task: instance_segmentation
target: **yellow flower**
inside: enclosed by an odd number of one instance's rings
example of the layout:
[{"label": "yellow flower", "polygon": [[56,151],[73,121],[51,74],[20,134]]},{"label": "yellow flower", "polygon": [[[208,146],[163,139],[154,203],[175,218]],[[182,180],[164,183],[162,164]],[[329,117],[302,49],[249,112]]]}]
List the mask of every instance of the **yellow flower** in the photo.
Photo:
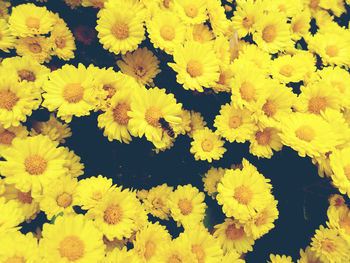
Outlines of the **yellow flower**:
[{"label": "yellow flower", "polygon": [[300,251],[300,259],[297,260],[297,263],[305,263],[320,262],[320,261],[319,257],[317,257],[315,252],[313,252],[309,246],[307,247],[306,248],[304,252],[301,248]]},{"label": "yellow flower", "polygon": [[49,185],[55,179],[66,174],[67,170],[64,166],[66,163],[65,155],[62,147],[57,148],[58,142],[51,141],[47,136],[38,135],[34,137],[29,137],[25,139],[15,138],[12,143],[12,146],[2,153],[6,161],[1,161],[0,166],[1,175],[5,176],[6,183],[10,184],[14,184],[17,189],[23,192],[27,192],[31,191],[33,197],[39,196],[42,192],[43,186]]},{"label": "yellow flower", "polygon": [[235,250],[231,250],[231,251],[227,253],[223,256],[222,263],[245,263],[245,260],[240,258],[240,254],[238,254]]},{"label": "yellow flower", "polygon": [[183,21],[184,23],[189,24],[200,24],[206,21],[207,17],[207,13],[206,11],[207,5],[207,1],[203,0],[194,0],[190,2],[186,0],[174,0],[173,4],[174,6],[174,10]]},{"label": "yellow flower", "polygon": [[[0,50],[7,52],[9,52],[9,49],[13,49],[15,45],[15,37],[9,27],[6,21],[5,20],[0,18]],[[1,12],[1,8],[0,10]]]},{"label": "yellow flower", "polygon": [[193,25],[188,25],[186,28],[186,40],[189,41],[194,41],[204,44],[206,43],[210,45],[213,39],[214,39],[214,35],[212,31],[210,29],[208,25],[202,24],[197,24]]},{"label": "yellow flower", "polygon": [[53,14],[44,7],[40,7],[35,5],[31,3],[26,4],[18,5],[12,8],[11,14],[9,18],[9,22],[10,28],[16,36],[23,37],[38,35],[43,35],[48,33],[52,30],[55,20]]},{"label": "yellow flower", "polygon": [[22,125],[15,127],[12,126],[6,129],[1,125],[0,126],[0,156],[1,156],[3,151],[8,148],[11,147],[13,139],[15,138],[19,138],[23,139],[23,138],[27,137],[28,133],[27,128]]},{"label": "yellow flower", "polygon": [[335,16],[340,17],[342,14],[347,12],[344,5],[344,1],[340,0],[320,0],[319,5],[321,8],[326,9],[331,11]]},{"label": "yellow flower", "polygon": [[339,190],[342,194],[346,194],[350,197],[350,162],[348,157],[350,152],[350,148],[348,147],[345,148],[341,150],[337,150],[333,151],[329,157],[330,159],[330,165],[333,172],[331,175],[333,182],[333,183]]},{"label": "yellow flower", "polygon": [[56,55],[59,58],[67,61],[75,57],[74,52],[76,48],[73,35],[71,31],[69,29],[65,24],[56,24],[53,29],[50,36],[49,41],[51,42],[52,50],[52,55]]},{"label": "yellow flower", "polygon": [[206,191],[210,197],[211,196],[214,200],[215,198],[214,194],[217,193],[217,186],[227,169],[219,168],[221,167],[217,168],[211,167],[202,178],[202,180],[204,184],[204,191]]},{"label": "yellow flower", "polygon": [[30,56],[36,60],[41,64],[45,62],[49,62],[51,59],[50,52],[51,46],[49,40],[49,39],[39,35],[40,36],[28,37],[21,37],[17,39],[16,46],[16,51],[18,55],[23,56],[27,55]]},{"label": "yellow flower", "polygon": [[207,3],[207,10],[210,23],[211,26],[213,30],[213,33],[217,36],[221,35],[225,35],[226,36],[231,34],[231,28],[230,30],[231,25],[231,21],[226,18],[225,10],[223,6],[221,5],[221,1],[217,0],[208,0]]},{"label": "yellow flower", "polygon": [[338,207],[331,207],[327,210],[327,214],[329,221],[327,224],[329,228],[338,230],[340,235],[346,240],[349,245],[350,243],[350,212],[349,208],[345,205]]},{"label": "yellow flower", "polygon": [[143,86],[147,85],[150,86],[154,86],[153,80],[161,71],[159,68],[159,61],[156,56],[154,56],[152,52],[145,47],[139,48],[135,51],[131,53],[127,53],[126,55],[122,55],[122,60],[117,60],[117,64],[121,71],[121,72],[134,78],[139,84]]},{"label": "yellow flower", "polygon": [[83,64],[80,63],[77,68],[71,65],[66,64],[62,68],[52,72],[49,75],[49,81],[44,84],[43,89],[46,93],[43,94],[44,99],[43,106],[49,109],[49,111],[53,111],[57,110],[57,116],[64,120],[66,122],[70,122],[73,116],[81,117],[79,116],[89,115],[91,110],[93,110],[97,103],[97,94],[96,88],[97,84],[93,77]]},{"label": "yellow flower", "polygon": [[174,50],[174,63],[167,63],[171,68],[178,73],[177,76],[177,82],[183,85],[184,89],[189,90],[195,90],[203,92],[203,87],[208,88],[214,86],[219,79],[220,74],[219,71],[219,61],[216,57],[215,54],[209,45],[198,43],[200,42],[191,41],[189,42],[185,42],[184,46],[180,45],[176,46]]},{"label": "yellow flower", "polygon": [[58,262],[71,262],[75,261],[80,263],[97,262],[103,258],[105,245],[103,243],[102,238],[102,234],[94,225],[91,221],[86,219],[83,215],[66,215],[57,217],[54,224],[45,223],[43,226],[42,235],[43,237],[40,239],[39,248],[44,261],[49,263]]},{"label": "yellow flower", "polygon": [[160,246],[159,259],[158,263],[159,262],[175,263],[179,262],[184,263],[197,263],[197,260],[195,255],[191,252],[191,248],[188,242],[183,242],[183,239],[177,238],[166,244],[164,246]]},{"label": "yellow flower", "polygon": [[178,226],[183,225],[184,228],[190,228],[194,225],[199,224],[204,218],[206,206],[204,202],[205,195],[196,188],[189,184],[188,185],[182,186],[179,185],[176,190],[169,195],[168,201],[168,205],[171,211],[171,215],[176,222]]},{"label": "yellow flower", "polygon": [[292,35],[292,39],[296,41],[300,40],[302,37],[306,36],[309,32],[311,18],[311,14],[309,9],[304,9],[303,11],[299,12],[298,12],[292,17],[290,27],[290,31]]},{"label": "yellow flower", "polygon": [[267,158],[271,158],[273,154],[272,150],[279,151],[281,150],[283,145],[280,138],[278,134],[279,130],[273,127],[266,127],[262,129],[257,129],[257,130],[253,136],[251,137],[250,142],[249,152],[254,155],[258,157]]},{"label": "yellow flower", "polygon": [[126,247],[121,248],[123,249],[119,249],[117,248],[113,249],[111,253],[108,253],[106,257],[102,262],[107,263],[123,262],[136,263],[141,263],[142,261],[137,257],[135,252],[134,249],[130,250],[128,250],[128,252]]},{"label": "yellow flower", "polygon": [[8,2],[3,0],[0,0],[0,19],[5,19],[7,21],[9,16],[9,12],[8,8],[12,5]]},{"label": "yellow flower", "polygon": [[269,70],[271,62],[271,57],[269,53],[263,50],[257,46],[253,44],[249,44],[251,45],[245,45],[243,46],[238,58],[241,61],[248,61],[252,62],[260,69],[266,74],[266,76],[270,75]]},{"label": "yellow flower", "polygon": [[195,160],[206,160],[211,163],[213,159],[214,160],[219,160],[227,150],[223,147],[224,143],[220,136],[216,135],[213,131],[206,127],[203,129],[194,131],[193,136],[193,140],[191,144],[190,152],[194,155]]},{"label": "yellow flower", "polygon": [[280,256],[281,255],[276,255],[270,254],[270,260],[272,260],[267,262],[270,263],[293,263],[292,260],[293,259],[289,256],[284,255]]},{"label": "yellow flower", "polygon": [[18,225],[24,221],[24,215],[22,210],[19,206],[18,202],[17,202],[13,200],[7,201],[5,197],[0,197],[0,211],[1,209],[0,218],[0,235],[7,232],[14,232],[21,228],[22,227],[17,227]]},{"label": "yellow flower", "polygon": [[231,87],[232,81],[234,76],[232,68],[229,64],[224,64],[219,66],[219,72],[220,74],[219,79],[216,83],[216,85],[212,87],[212,88],[215,93],[224,92],[231,92]]},{"label": "yellow flower", "polygon": [[72,177],[77,177],[84,174],[83,168],[84,170],[84,164],[80,162],[82,160],[81,159],[78,155],[77,156],[73,150],[69,150],[69,148],[67,147],[63,147],[63,149],[65,156],[66,162],[64,166],[64,167],[68,169],[68,170],[67,174]]},{"label": "yellow flower", "polygon": [[192,110],[190,112],[190,116],[191,120],[189,126],[190,126],[190,130],[187,133],[187,135],[191,138],[193,138],[193,133],[198,130],[204,129],[204,128],[206,125],[206,123],[203,118],[199,112],[196,112]]}]

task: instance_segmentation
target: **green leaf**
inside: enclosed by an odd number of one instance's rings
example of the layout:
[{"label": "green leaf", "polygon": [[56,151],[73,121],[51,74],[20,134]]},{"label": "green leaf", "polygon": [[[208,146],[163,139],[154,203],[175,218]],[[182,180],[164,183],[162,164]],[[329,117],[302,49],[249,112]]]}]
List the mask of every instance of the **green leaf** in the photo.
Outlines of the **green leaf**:
[{"label": "green leaf", "polygon": [[57,215],[53,216],[50,222],[50,224],[54,224],[55,221],[57,217],[62,216],[63,216],[64,213],[62,212],[58,213]]},{"label": "green leaf", "polygon": [[210,231],[212,230],[215,225],[215,215],[210,207],[208,206],[205,212],[205,216],[203,222],[204,226]]},{"label": "green leaf", "polygon": [[297,42],[296,49],[303,50],[303,49],[300,43],[298,43]]}]

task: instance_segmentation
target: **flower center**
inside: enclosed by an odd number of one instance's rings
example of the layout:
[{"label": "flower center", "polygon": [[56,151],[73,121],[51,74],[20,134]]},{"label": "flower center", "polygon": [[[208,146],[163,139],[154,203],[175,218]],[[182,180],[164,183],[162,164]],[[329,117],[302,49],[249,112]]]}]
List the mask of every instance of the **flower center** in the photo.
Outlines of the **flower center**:
[{"label": "flower center", "polygon": [[25,204],[31,204],[33,199],[31,196],[31,191],[27,192],[22,192],[18,190],[17,191],[17,196],[20,201]]},{"label": "flower center", "polygon": [[255,137],[256,137],[256,141],[257,141],[259,145],[263,145],[264,146],[269,144],[271,139],[271,135],[270,131],[265,129],[266,130],[256,132]]},{"label": "flower center", "polygon": [[240,204],[247,205],[251,202],[253,195],[252,191],[247,187],[245,185],[241,185],[241,186],[235,188],[234,193],[234,197]]},{"label": "flower center", "polygon": [[243,27],[247,29],[251,28],[251,27],[254,23],[255,20],[253,15],[249,14],[247,16],[243,18],[242,23]]},{"label": "flower center", "polygon": [[72,195],[65,192],[61,194],[57,197],[56,201],[58,205],[59,206],[65,208],[69,207],[72,203]]},{"label": "flower center", "polygon": [[75,261],[83,257],[84,253],[84,249],[85,247],[83,241],[78,237],[74,235],[71,235],[66,237],[60,242],[58,250],[62,258],[66,258],[70,261]]},{"label": "flower center", "polygon": [[32,71],[24,70],[20,70],[17,72],[19,77],[22,80],[20,81],[26,80],[30,82],[34,82],[36,80],[36,76],[35,75]]},{"label": "flower center", "polygon": [[42,52],[42,50],[41,46],[37,43],[30,43],[28,47],[30,51],[31,52],[36,54]]},{"label": "flower center", "polygon": [[129,110],[130,112],[130,105],[129,105],[125,103],[118,103],[114,109],[113,110],[113,117],[115,121],[116,122],[121,125],[127,125],[130,119],[130,118],[127,113]]},{"label": "flower center", "polygon": [[55,41],[56,46],[61,49],[65,48],[66,46],[66,40],[62,37],[58,37]]},{"label": "flower center", "polygon": [[19,99],[16,95],[16,94],[11,91],[0,91],[0,108],[5,109],[8,111],[11,111],[12,109],[16,104]]},{"label": "flower center", "polygon": [[247,100],[245,101],[250,101],[254,99],[255,95],[255,89],[254,85],[249,82],[243,82],[240,88],[240,91],[242,99]]},{"label": "flower center", "polygon": [[189,4],[184,7],[184,9],[185,13],[188,17],[193,18],[197,16],[199,11],[196,5],[192,4]]},{"label": "flower center", "polygon": [[330,57],[334,57],[338,55],[339,51],[338,47],[335,45],[329,45],[325,48],[326,54]]},{"label": "flower center", "polygon": [[348,180],[350,181],[350,164],[349,164],[345,166],[344,165],[343,171],[344,169],[344,173]]},{"label": "flower center", "polygon": [[212,141],[207,139],[204,139],[202,142],[201,146],[202,146],[203,151],[208,152],[212,151],[214,147],[214,145]]},{"label": "flower center", "polygon": [[12,140],[17,136],[15,134],[7,130],[4,130],[0,135],[0,144],[10,145],[12,144]]},{"label": "flower center", "polygon": [[189,215],[187,214],[191,213],[192,209],[193,209],[192,202],[187,199],[182,199],[178,201],[178,206],[180,210],[183,215]]},{"label": "flower center", "polygon": [[177,255],[173,255],[168,259],[167,263],[182,263],[182,261]]},{"label": "flower center", "polygon": [[255,225],[257,226],[261,226],[265,224],[266,224],[267,219],[268,215],[266,211],[265,210],[261,212],[255,221]]},{"label": "flower center", "polygon": [[284,76],[289,77],[291,77],[293,73],[294,69],[294,67],[290,65],[283,65],[280,69],[279,73]]},{"label": "flower center", "polygon": [[163,117],[162,113],[158,108],[151,106],[146,111],[145,115],[145,119],[149,125],[153,126],[154,127],[159,127],[159,118]]},{"label": "flower center", "polygon": [[192,253],[194,253],[196,255],[198,263],[203,263],[205,262],[206,254],[202,246],[197,244],[193,245],[192,246]]},{"label": "flower center", "polygon": [[96,191],[92,193],[91,198],[92,199],[96,201],[100,200],[102,197],[102,193],[100,191]]},{"label": "flower center", "polygon": [[321,245],[322,249],[329,253],[331,253],[335,251],[336,250],[336,246],[333,241],[326,238],[327,239],[325,239],[321,241]]},{"label": "flower center", "polygon": [[134,71],[135,75],[141,78],[145,76],[147,72],[145,67],[142,65],[135,65],[133,69],[134,69]]},{"label": "flower center", "polygon": [[70,103],[77,103],[83,99],[84,92],[84,88],[82,87],[80,83],[68,83],[63,90],[63,96],[66,101]]},{"label": "flower center", "polygon": [[217,82],[218,84],[225,85],[226,81],[226,74],[223,72],[222,71],[219,77],[219,80]]},{"label": "flower center", "polygon": [[112,205],[108,207],[107,208],[104,212],[104,221],[109,224],[116,224],[120,222],[122,218],[123,213],[121,207],[118,205]]},{"label": "flower center", "polygon": [[242,123],[242,119],[238,116],[232,116],[229,118],[229,122],[228,124],[231,129],[235,129],[239,127]]},{"label": "flower center", "polygon": [[245,233],[243,228],[242,227],[238,228],[233,224],[232,224],[228,226],[225,231],[226,237],[230,240],[235,240],[239,239],[244,236]]},{"label": "flower center", "polygon": [[144,257],[148,260],[155,254],[156,248],[156,244],[153,242],[149,240],[148,240],[145,245],[145,250]]},{"label": "flower center", "polygon": [[310,0],[309,5],[310,8],[315,9],[319,6],[319,4],[320,0]]},{"label": "flower center", "polygon": [[175,31],[174,27],[167,25],[163,25],[160,29],[160,34],[163,39],[170,41],[174,39],[175,37]]},{"label": "flower center", "polygon": [[202,62],[201,64],[198,60],[194,60],[192,59],[188,61],[187,66],[187,71],[192,78],[194,78],[202,75],[203,73],[203,69]]},{"label": "flower center", "polygon": [[265,27],[262,33],[262,37],[264,41],[269,43],[272,42],[273,42],[277,35],[276,29],[274,25],[269,25]]},{"label": "flower center", "polygon": [[129,29],[128,25],[122,22],[116,22],[113,26],[111,32],[112,30],[112,34],[119,40],[123,40],[127,38],[128,38],[129,34]]},{"label": "flower center", "polygon": [[40,28],[40,20],[38,18],[34,17],[29,17],[25,20],[27,21],[25,22],[27,27],[29,28],[33,28],[38,29]]},{"label": "flower center", "polygon": [[277,106],[273,101],[269,100],[267,100],[267,102],[263,105],[262,109],[266,116],[270,117],[274,116],[277,111]]},{"label": "flower center", "polygon": [[314,138],[315,136],[315,132],[313,128],[308,125],[301,125],[295,132],[295,133],[298,138],[307,142],[311,142]]},{"label": "flower center", "polygon": [[108,93],[107,98],[111,98],[115,95],[116,91],[113,85],[114,84],[106,84],[104,85],[103,86],[103,90],[107,91]]},{"label": "flower center", "polygon": [[169,8],[170,6],[170,1],[172,0],[163,0],[163,5],[165,8]]},{"label": "flower center", "polygon": [[163,201],[159,198],[158,198],[152,202],[153,207],[157,210],[161,209],[165,206],[164,205]]},{"label": "flower center", "polygon": [[26,262],[24,258],[23,257],[13,256],[4,261],[4,263],[24,263]]},{"label": "flower center", "polygon": [[295,21],[295,22],[293,26],[293,32],[298,33],[296,32],[300,32],[303,26],[303,24],[302,20],[299,20]]},{"label": "flower center", "polygon": [[47,161],[42,157],[36,154],[34,154],[29,156],[25,159],[24,165],[25,163],[25,169],[29,174],[34,175],[38,175],[43,174],[47,167]]},{"label": "flower center", "polygon": [[326,108],[327,102],[326,103],[326,98],[322,97],[314,97],[309,100],[308,108],[309,112],[316,114],[319,114],[322,109],[323,112]]}]

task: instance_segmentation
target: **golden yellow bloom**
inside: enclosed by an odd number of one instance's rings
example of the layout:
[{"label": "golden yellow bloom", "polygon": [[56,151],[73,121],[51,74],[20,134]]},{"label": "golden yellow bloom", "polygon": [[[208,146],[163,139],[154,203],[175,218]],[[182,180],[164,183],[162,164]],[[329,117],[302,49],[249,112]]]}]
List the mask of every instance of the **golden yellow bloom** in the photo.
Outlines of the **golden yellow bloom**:
[{"label": "golden yellow bloom", "polygon": [[6,129],[1,125],[0,126],[0,156],[1,156],[3,151],[8,148],[11,147],[13,139],[17,137],[22,139],[26,137],[27,137],[28,133],[27,129],[23,125],[15,126],[17,127],[12,126]]},{"label": "golden yellow bloom", "polygon": [[293,263],[292,260],[293,259],[289,256],[284,255],[280,256],[281,255],[276,255],[270,254],[270,260],[272,260],[267,262],[270,263]]},{"label": "golden yellow bloom", "polygon": [[207,17],[207,13],[206,11],[207,5],[207,1],[203,0],[196,0],[189,2],[186,0],[174,0],[173,4],[174,6],[174,10],[183,21],[184,23],[189,24],[200,24],[206,21]]},{"label": "golden yellow bloom", "polygon": [[196,263],[197,261],[196,256],[192,253],[190,244],[187,242],[183,242],[183,239],[177,238],[168,243],[163,246],[160,246],[159,262],[176,263],[174,262],[189,263]]},{"label": "golden yellow bloom", "polygon": [[207,25],[203,24],[197,24],[193,25],[188,25],[186,29],[186,40],[189,41],[195,41],[200,43],[203,44],[208,43],[206,44],[211,44],[212,40],[214,39],[214,35]]},{"label": "golden yellow bloom", "polygon": [[[9,48],[10,49],[14,48],[15,44],[15,37],[9,27],[6,21],[5,20],[0,18],[0,50],[7,52],[9,52]],[[1,12],[1,8],[0,10]]]},{"label": "golden yellow bloom", "polygon": [[51,46],[49,40],[43,36],[38,35],[40,36],[28,37],[21,37],[17,39],[16,46],[16,51],[18,55],[23,56],[27,55],[30,56],[36,60],[40,63],[48,62],[51,60],[50,51]]},{"label": "golden yellow bloom", "polygon": [[210,197],[211,196],[214,200],[215,198],[214,194],[217,193],[217,186],[221,179],[225,173],[227,169],[219,168],[221,167],[217,168],[211,167],[207,172],[204,176],[203,174],[202,180],[204,184],[204,189]]},{"label": "golden yellow bloom", "polygon": [[250,143],[249,152],[254,155],[258,157],[267,158],[271,158],[273,154],[272,150],[279,151],[281,150],[283,145],[280,138],[278,134],[280,130],[273,127],[266,127],[262,129],[255,129],[255,133],[250,139]]},{"label": "golden yellow bloom", "polygon": [[341,205],[343,206],[335,207],[331,207],[327,210],[327,214],[329,221],[327,224],[329,228],[338,230],[340,235],[346,240],[349,245],[350,243],[350,212],[349,208],[345,205]]},{"label": "golden yellow bloom", "polygon": [[318,258],[316,255],[316,253],[311,250],[310,246],[306,247],[305,251],[304,252],[301,248],[300,251],[300,259],[297,260],[297,263],[305,263],[320,262],[319,256]]},{"label": "golden yellow bloom", "polygon": [[51,54],[56,56],[61,59],[66,60],[66,61],[71,59],[74,58],[74,51],[76,48],[73,35],[71,31],[69,29],[65,24],[56,24],[53,29],[50,36],[49,40],[51,43],[52,52]]}]

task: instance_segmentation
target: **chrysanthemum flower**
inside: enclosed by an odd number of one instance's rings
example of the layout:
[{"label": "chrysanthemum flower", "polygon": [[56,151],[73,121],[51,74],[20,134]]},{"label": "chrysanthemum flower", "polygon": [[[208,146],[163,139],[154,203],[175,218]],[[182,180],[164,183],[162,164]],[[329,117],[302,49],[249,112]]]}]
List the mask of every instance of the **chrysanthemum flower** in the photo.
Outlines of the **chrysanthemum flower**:
[{"label": "chrysanthemum flower", "polygon": [[227,169],[219,168],[221,167],[217,168],[211,167],[207,172],[207,173],[203,175],[202,180],[204,184],[204,189],[210,197],[211,196],[214,200],[215,198],[214,194],[217,193],[217,186],[221,179],[225,173]]},{"label": "chrysanthemum flower", "polygon": [[166,184],[162,184],[152,188],[148,191],[147,196],[147,197],[143,199],[143,205],[146,211],[154,216],[159,218],[163,220],[168,220],[170,215],[170,209],[167,203],[167,201],[169,197],[173,190],[173,187],[171,187]]},{"label": "chrysanthemum flower", "polygon": [[17,39],[16,46],[16,51],[18,55],[23,56],[27,55],[30,56],[36,60],[40,63],[48,62],[51,60],[50,51],[51,46],[49,40],[43,36],[38,35],[40,36],[28,37],[21,37]]},{"label": "chrysanthemum flower", "polygon": [[116,54],[120,53],[124,54],[128,51],[136,50],[138,45],[145,39],[145,35],[144,22],[145,16],[144,12],[135,12],[129,4],[130,1],[126,1],[129,3],[120,2],[116,5],[111,4],[99,11],[96,29],[98,32],[98,37],[104,48]]},{"label": "chrysanthemum flower", "polygon": [[342,143],[339,139],[339,137],[331,128],[330,124],[325,121],[319,116],[313,114],[297,113],[292,113],[294,114],[286,115],[281,121],[281,133],[279,134],[284,145],[289,146],[298,152],[301,157],[305,157],[305,155],[312,157],[316,157],[322,154],[333,150],[334,147]]},{"label": "chrysanthemum flower", "polygon": [[70,122],[73,116],[81,117],[79,116],[89,115],[91,110],[93,110],[97,103],[97,83],[95,82],[93,77],[83,64],[79,64],[77,68],[71,65],[66,64],[62,68],[52,72],[49,75],[49,81],[45,84],[43,88],[46,93],[43,94],[44,99],[43,106],[49,109],[49,111],[53,111],[57,110],[57,116],[64,120],[66,122]]},{"label": "chrysanthemum flower", "polygon": [[192,252],[196,257],[198,263],[203,263],[207,262],[216,263],[220,263],[223,255],[223,252],[218,241],[213,237],[203,225],[197,225],[185,230],[178,238],[180,240],[184,243],[189,243]]},{"label": "chrysanthemum flower", "polygon": [[182,186],[179,185],[176,190],[169,195],[168,203],[173,219],[177,222],[178,226],[182,225],[186,228],[200,223],[204,218],[206,206],[204,202],[205,195],[196,188],[189,184],[188,185]]},{"label": "chrysanthemum flower", "polygon": [[49,33],[52,29],[55,21],[53,14],[44,7],[40,7],[35,5],[31,3],[27,3],[13,7],[11,14],[9,18],[9,24],[11,29],[16,36],[23,37],[45,34]]},{"label": "chrysanthemum flower", "polygon": [[187,135],[191,138],[193,138],[193,133],[198,130],[204,129],[207,123],[205,122],[203,116],[199,113],[201,112],[196,112],[192,110],[191,109],[190,114],[191,121],[189,125],[190,126],[190,130],[187,133]]},{"label": "chrysanthemum flower", "polygon": [[256,128],[255,122],[252,118],[252,112],[244,107],[242,109],[234,106],[232,102],[230,104],[226,104],[221,106],[220,113],[221,114],[217,115],[214,121],[214,126],[218,129],[214,132],[220,135],[226,139],[231,143],[235,141],[240,143],[244,143],[245,141],[250,139],[253,135]]},{"label": "chrysanthemum flower", "polygon": [[349,244],[339,235],[337,230],[325,228],[321,225],[312,239],[311,245],[311,249],[322,262],[333,263],[341,263],[349,261],[350,249]]},{"label": "chrysanthemum flower", "polygon": [[161,225],[157,222],[154,224],[149,222],[143,229],[136,234],[136,238],[134,244],[134,250],[137,255],[143,262],[152,263],[160,262],[160,251],[161,251],[160,247],[165,246],[169,244],[171,240],[171,236],[165,228],[165,227]]},{"label": "chrysanthemum flower", "polygon": [[91,221],[86,219],[83,215],[65,215],[57,218],[54,224],[45,223],[43,226],[42,237],[40,240],[39,247],[44,261],[49,263],[54,262],[79,262],[83,263],[94,262],[98,262],[104,255],[104,249],[105,247],[102,240],[102,234],[94,225]]},{"label": "chrysanthemum flower", "polygon": [[231,92],[231,88],[232,82],[234,76],[232,68],[229,64],[224,64],[219,66],[219,72],[220,74],[219,79],[214,86],[211,87],[215,93],[224,92]]},{"label": "chrysanthemum flower", "polygon": [[283,256],[279,255],[270,254],[270,261],[267,262],[270,263],[293,263],[292,258],[290,256],[282,255]]},{"label": "chrysanthemum flower", "polygon": [[213,235],[219,242],[223,250],[224,254],[230,253],[231,251],[235,251],[239,254],[245,253],[253,250],[252,245],[254,245],[254,238],[246,233],[243,226],[236,220],[230,218],[226,218],[224,222],[220,224],[214,226],[215,231]]},{"label": "chrysanthemum flower", "polygon": [[290,26],[290,31],[292,35],[292,39],[296,41],[300,40],[300,39],[308,34],[310,26],[311,16],[309,9],[304,9],[304,10],[295,14],[292,18]]},{"label": "chrysanthemum flower", "polygon": [[222,263],[245,263],[245,260],[240,258],[241,255],[236,252],[235,250],[232,250],[230,251],[224,255],[222,259]]},{"label": "chrysanthemum flower", "polygon": [[18,83],[15,74],[8,73],[8,75],[2,75],[6,71],[2,71],[2,74],[0,78],[0,124],[6,129],[12,126],[19,126],[21,121],[22,122],[26,121],[27,117],[31,115],[32,111],[38,108],[41,102],[41,96],[40,92],[33,84],[29,83]]},{"label": "chrysanthemum flower", "polygon": [[320,260],[319,258],[314,251],[313,252],[309,246],[307,247],[306,248],[304,252],[301,248],[300,251],[300,259],[297,260],[297,263],[305,263],[316,262],[320,262]]},{"label": "chrysanthemum flower", "polygon": [[184,23],[189,24],[200,24],[206,21],[207,17],[207,10],[206,12],[207,5],[207,1],[203,0],[196,0],[189,2],[185,0],[174,0],[173,4],[174,6],[174,10],[183,21]]},{"label": "chrysanthemum flower", "polygon": [[227,150],[223,146],[224,142],[219,135],[217,135],[212,131],[206,127],[204,129],[195,131],[193,134],[193,140],[191,144],[190,152],[194,155],[195,160],[207,160],[208,162],[212,162],[212,160],[219,160]]},{"label": "chrysanthemum flower", "polygon": [[174,63],[167,63],[171,68],[178,73],[177,76],[177,82],[183,85],[184,89],[196,90],[202,92],[204,87],[209,87],[214,86],[219,79],[219,62],[210,46],[193,41],[189,42],[185,42],[184,46],[180,45],[174,48]]},{"label": "chrysanthemum flower", "polygon": [[349,208],[345,205],[342,205],[344,206],[330,208],[327,210],[327,214],[329,221],[327,224],[329,228],[338,230],[341,236],[350,244],[350,212]]},{"label": "chrysanthemum flower", "polygon": [[56,56],[59,58],[67,61],[75,57],[74,52],[76,48],[74,38],[72,33],[69,29],[65,24],[56,24],[53,29],[50,36],[49,40],[51,43],[52,52],[51,54]]},{"label": "chrysanthemum flower", "polygon": [[193,263],[197,262],[196,256],[191,252],[191,248],[189,243],[185,242],[183,242],[183,239],[178,238],[173,240],[169,243],[159,247],[160,252],[159,253],[159,261],[157,262],[164,262],[173,263],[177,262],[186,263]]},{"label": "chrysanthemum flower", "polygon": [[349,158],[350,148],[348,147],[341,150],[337,150],[333,151],[329,157],[330,159],[330,165],[333,172],[331,176],[333,181],[333,183],[339,190],[342,194],[348,194],[349,197],[350,195],[350,162],[348,156]]},{"label": "chrysanthemum flower", "polygon": [[281,150],[283,145],[280,138],[278,134],[280,130],[274,127],[266,127],[262,129],[256,129],[256,131],[254,135],[250,138],[250,143],[249,152],[254,155],[258,157],[267,158],[271,158],[273,154],[272,150],[279,151]]},{"label": "chrysanthemum flower", "polygon": [[156,87],[148,90],[142,89],[135,91],[134,97],[131,106],[131,110],[128,114],[130,118],[129,123],[130,131],[132,135],[141,137],[145,135],[147,139],[153,143],[158,148],[163,148],[171,143],[172,139],[162,128],[159,122],[159,118],[164,118],[169,124],[171,126],[181,125],[181,121],[182,103],[177,103],[173,94],[166,94],[164,89],[160,89]]},{"label": "chrysanthemum flower", "polygon": [[0,211],[1,209],[0,218],[0,233],[2,234],[8,232],[14,232],[19,229],[21,228],[17,226],[24,221],[24,215],[22,210],[19,206],[18,202],[17,202],[13,200],[7,201],[5,197],[0,197]]},{"label": "chrysanthemum flower", "polygon": [[256,215],[257,211],[264,209],[268,201],[271,200],[272,195],[270,191],[271,186],[267,182],[263,175],[259,173],[256,169],[252,169],[249,165],[246,169],[244,166],[242,170],[236,169],[237,170],[228,169],[225,173],[217,187],[218,191],[218,195],[216,197],[219,205],[223,205],[222,209],[227,217],[233,217],[241,222],[245,222],[255,215]]},{"label": "chrysanthemum flower", "polygon": [[16,138],[23,138],[27,137],[28,133],[27,128],[21,125],[14,127],[12,126],[6,129],[1,125],[0,126],[0,156],[1,156],[3,151],[8,148],[11,147],[13,139]]},{"label": "chrysanthemum flower", "polygon": [[270,76],[269,69],[271,61],[271,57],[269,53],[259,48],[257,45],[252,44],[250,45],[244,45],[239,53],[239,60],[242,61],[251,61],[268,76],[269,74]]},{"label": "chrysanthemum flower", "polygon": [[253,34],[253,39],[257,44],[260,48],[270,53],[276,53],[279,51],[283,51],[289,47],[291,47],[293,42],[292,43],[291,36],[289,30],[289,24],[287,24],[285,14],[276,12],[270,12],[267,14],[261,15],[255,25],[255,28],[257,32]]},{"label": "chrysanthemum flower", "polygon": [[6,21],[5,20],[0,18],[0,50],[7,52],[9,52],[9,48],[10,49],[14,48],[15,44],[15,37],[9,27]]},{"label": "chrysanthemum flower", "polygon": [[126,238],[129,238],[134,230],[137,230],[136,222],[137,218],[147,218],[147,216],[135,194],[131,192],[127,189],[121,190],[121,187],[113,188],[113,191],[108,191],[98,203],[87,212],[86,217],[93,219],[96,226],[109,240]]},{"label": "chrysanthemum flower", "polygon": [[149,37],[155,48],[159,48],[170,54],[172,54],[175,46],[179,45],[183,43],[185,39],[186,28],[182,21],[172,12],[168,11],[164,11],[155,14],[147,24],[147,30],[149,33]]},{"label": "chrysanthemum flower", "polygon": [[186,40],[189,41],[195,41],[200,43],[203,44],[208,43],[206,44],[211,44],[211,42],[214,38],[214,34],[213,33],[207,25],[203,24],[197,24],[193,25],[189,25],[187,26],[186,35]]},{"label": "chrysanthemum flower", "polygon": [[153,80],[161,71],[159,68],[159,61],[155,55],[149,50],[145,47],[139,48],[136,51],[122,55],[122,60],[117,60],[117,64],[121,71],[121,72],[134,78],[140,85],[145,86],[145,85],[154,86]]},{"label": "chrysanthemum flower", "polygon": [[223,35],[227,36],[232,34],[231,31],[231,21],[226,18],[225,10],[220,0],[207,0],[207,11],[211,27],[212,27],[213,32],[216,36]]},{"label": "chrysanthemum flower", "polygon": [[67,170],[64,166],[66,163],[65,155],[61,147],[57,149],[58,142],[51,141],[47,136],[38,135],[34,137],[29,137],[25,139],[15,138],[12,143],[12,146],[2,153],[5,160],[0,162],[0,171],[8,184],[15,184],[16,188],[23,192],[27,192],[31,191],[33,197],[40,195],[43,187],[43,185],[48,185],[55,179],[66,174]]},{"label": "chrysanthemum flower", "polygon": [[63,149],[66,161],[66,162],[64,165],[64,167],[68,169],[68,170],[67,174],[72,177],[77,177],[84,174],[84,164],[80,162],[81,160],[81,158],[77,155],[76,155],[74,151],[69,149],[68,147],[62,147]]},{"label": "chrysanthemum flower", "polygon": [[34,263],[38,260],[39,256],[39,252],[37,239],[31,233],[24,235],[18,231],[13,233],[8,233],[1,236],[1,242],[6,245],[1,249],[0,254],[0,262],[19,262]]}]

